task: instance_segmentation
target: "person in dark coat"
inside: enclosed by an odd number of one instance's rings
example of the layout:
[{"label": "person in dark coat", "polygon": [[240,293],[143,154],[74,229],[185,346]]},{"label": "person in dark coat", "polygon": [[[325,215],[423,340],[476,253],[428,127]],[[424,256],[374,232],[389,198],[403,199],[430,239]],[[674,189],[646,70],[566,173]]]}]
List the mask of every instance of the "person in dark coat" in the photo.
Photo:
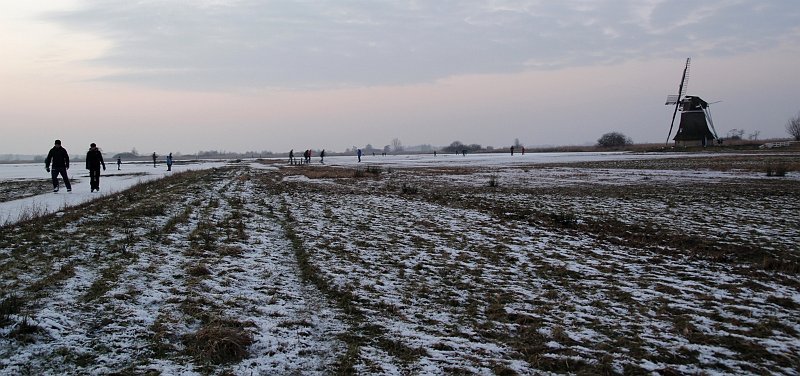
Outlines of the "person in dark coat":
[{"label": "person in dark coat", "polygon": [[168,169],[167,171],[171,171],[171,167],[173,163],[173,160],[172,153],[168,153],[170,154],[166,157],[166,162]]},{"label": "person in dark coat", "polygon": [[[58,192],[59,188],[58,176],[61,175],[64,181],[64,184],[67,189],[67,192],[71,192],[71,185],[66,171],[69,169],[69,158],[68,153],[61,145],[61,140],[55,140],[54,145],[49,152],[45,160],[46,171],[51,173],[53,188],[53,192]],[[51,168],[51,161],[52,163],[52,171]]]},{"label": "person in dark coat", "polygon": [[290,164],[294,165],[294,156],[293,149],[291,149],[289,153],[289,160]]},{"label": "person in dark coat", "polygon": [[359,149],[357,151],[358,162],[361,162],[362,151],[363,150]]},{"label": "person in dark coat", "polygon": [[324,164],[325,150],[323,149],[320,154],[320,163],[323,164]]},{"label": "person in dark coat", "polygon": [[99,149],[97,148],[95,143],[91,143],[90,148],[86,156],[86,169],[89,170],[91,191],[92,192],[96,191],[95,190],[99,191],[100,168],[102,164],[102,169],[105,170],[106,168],[102,155]]},{"label": "person in dark coat", "polygon": [[154,168],[156,168],[157,156],[157,155],[154,151],[152,155],[152,156]]},{"label": "person in dark coat", "polygon": [[118,170],[121,170],[121,157],[119,157],[118,156],[117,161]]}]

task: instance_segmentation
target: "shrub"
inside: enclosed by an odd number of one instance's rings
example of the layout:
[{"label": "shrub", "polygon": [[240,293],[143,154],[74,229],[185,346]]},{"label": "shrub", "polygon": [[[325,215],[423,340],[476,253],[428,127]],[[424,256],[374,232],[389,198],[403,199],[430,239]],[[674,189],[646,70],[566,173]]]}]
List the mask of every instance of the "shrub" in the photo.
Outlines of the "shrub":
[{"label": "shrub", "polygon": [[410,185],[407,185],[404,183],[401,188],[401,192],[404,194],[417,194],[418,192],[418,188],[414,186]]},{"label": "shrub", "polygon": [[605,134],[598,139],[597,146],[610,148],[613,147],[619,147],[633,144],[633,142],[630,138],[621,133],[617,132],[611,132]]},{"label": "shrub", "polygon": [[0,304],[0,327],[5,327],[13,321],[10,318],[11,315],[18,314],[22,305],[22,301],[17,295],[13,294],[4,298]]},{"label": "shrub", "polygon": [[771,163],[768,163],[766,167],[766,175],[769,176],[783,177],[785,176],[788,169],[786,165],[781,163],[776,165]]}]

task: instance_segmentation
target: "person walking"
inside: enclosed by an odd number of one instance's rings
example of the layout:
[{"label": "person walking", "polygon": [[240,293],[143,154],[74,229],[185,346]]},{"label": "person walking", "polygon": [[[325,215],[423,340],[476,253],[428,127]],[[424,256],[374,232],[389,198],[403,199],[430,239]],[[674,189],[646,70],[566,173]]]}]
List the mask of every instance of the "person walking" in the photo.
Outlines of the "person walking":
[{"label": "person walking", "polygon": [[357,151],[358,162],[361,162],[362,151],[363,150],[359,149]]},{"label": "person walking", "polygon": [[121,170],[121,157],[119,157],[118,156],[117,161],[118,170]]},{"label": "person walking", "polygon": [[[66,171],[69,169],[69,159],[68,152],[61,145],[61,140],[55,140],[53,149],[51,148],[45,160],[46,171],[51,173],[53,188],[53,192],[59,192],[59,186],[58,178],[59,174],[63,178],[65,187],[67,188],[67,192],[71,192],[71,185]],[[51,168],[51,161],[52,163],[52,171]]]},{"label": "person walking", "polygon": [[95,143],[91,143],[90,148],[86,156],[86,169],[89,170],[91,192],[94,192],[95,190],[99,191],[99,186],[100,170],[101,164],[104,171],[106,168],[102,155],[99,149],[97,148]]},{"label": "person walking", "polygon": [[156,168],[157,155],[154,151],[152,155],[153,163],[154,168]]},{"label": "person walking", "polygon": [[173,163],[173,160],[172,153],[168,153],[170,154],[166,157],[166,162],[168,169],[167,171],[171,171],[171,167]]},{"label": "person walking", "polygon": [[290,165],[293,165],[294,163],[294,156],[293,149],[291,149],[289,153],[289,159]]},{"label": "person walking", "polygon": [[513,146],[510,147],[511,156],[515,155],[514,154],[515,147]]},{"label": "person walking", "polygon": [[323,164],[324,164],[325,150],[323,149],[320,153],[320,163]]}]

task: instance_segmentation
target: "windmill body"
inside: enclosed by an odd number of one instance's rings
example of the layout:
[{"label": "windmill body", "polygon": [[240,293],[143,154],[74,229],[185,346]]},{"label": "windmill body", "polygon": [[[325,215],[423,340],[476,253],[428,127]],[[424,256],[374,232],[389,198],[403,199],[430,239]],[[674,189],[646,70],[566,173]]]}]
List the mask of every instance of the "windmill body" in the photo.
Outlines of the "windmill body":
[{"label": "windmill body", "polygon": [[676,146],[705,146],[713,143],[714,140],[718,138],[715,131],[709,108],[709,104],[698,96],[685,95],[688,80],[688,76],[690,64],[690,59],[687,60],[679,88],[679,95],[670,95],[667,99],[666,105],[675,105],[669,136],[672,132],[677,111],[680,109],[681,115],[678,129],[673,139]]},{"label": "windmill body", "polygon": [[681,113],[679,127],[676,134],[673,139],[675,142],[676,146],[705,146],[711,144],[717,138],[709,126],[710,113],[708,111],[708,103],[697,96],[685,96],[681,102]]}]

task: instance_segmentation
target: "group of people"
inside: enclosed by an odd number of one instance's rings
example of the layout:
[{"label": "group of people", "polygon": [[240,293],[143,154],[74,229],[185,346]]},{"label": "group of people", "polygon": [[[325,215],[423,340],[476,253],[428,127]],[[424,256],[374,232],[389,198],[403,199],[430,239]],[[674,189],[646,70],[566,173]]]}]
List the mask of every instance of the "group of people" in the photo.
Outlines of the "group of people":
[{"label": "group of people", "polygon": [[[167,171],[171,171],[171,167],[173,164],[173,158],[172,153],[169,153],[169,154],[166,158]],[[152,155],[154,169],[155,168],[157,167],[157,160],[158,156],[154,151]]]},{"label": "group of people", "polygon": [[[70,166],[68,152],[61,144],[61,140],[55,140],[54,145],[50,150],[45,160],[45,167],[46,171],[51,173],[53,188],[53,192],[58,192],[60,188],[58,179],[60,175],[64,181],[67,192],[72,192],[72,187],[67,172]],[[100,175],[100,169],[106,170],[106,166],[103,159],[102,153],[98,148],[95,143],[91,143],[85,159],[86,167],[89,172],[91,192],[99,191]],[[168,171],[171,171],[171,167],[173,163],[172,153],[170,153],[166,159]],[[117,162],[118,170],[121,170],[121,158],[117,157]],[[153,156],[154,168],[156,165],[157,154],[154,151]]]},{"label": "group of people", "polygon": [[[311,164],[312,150],[308,149],[303,152],[302,159],[298,158],[295,160],[293,148],[289,153],[289,163],[293,165],[296,164]],[[320,163],[324,164],[325,150],[323,149],[320,153]]]}]

